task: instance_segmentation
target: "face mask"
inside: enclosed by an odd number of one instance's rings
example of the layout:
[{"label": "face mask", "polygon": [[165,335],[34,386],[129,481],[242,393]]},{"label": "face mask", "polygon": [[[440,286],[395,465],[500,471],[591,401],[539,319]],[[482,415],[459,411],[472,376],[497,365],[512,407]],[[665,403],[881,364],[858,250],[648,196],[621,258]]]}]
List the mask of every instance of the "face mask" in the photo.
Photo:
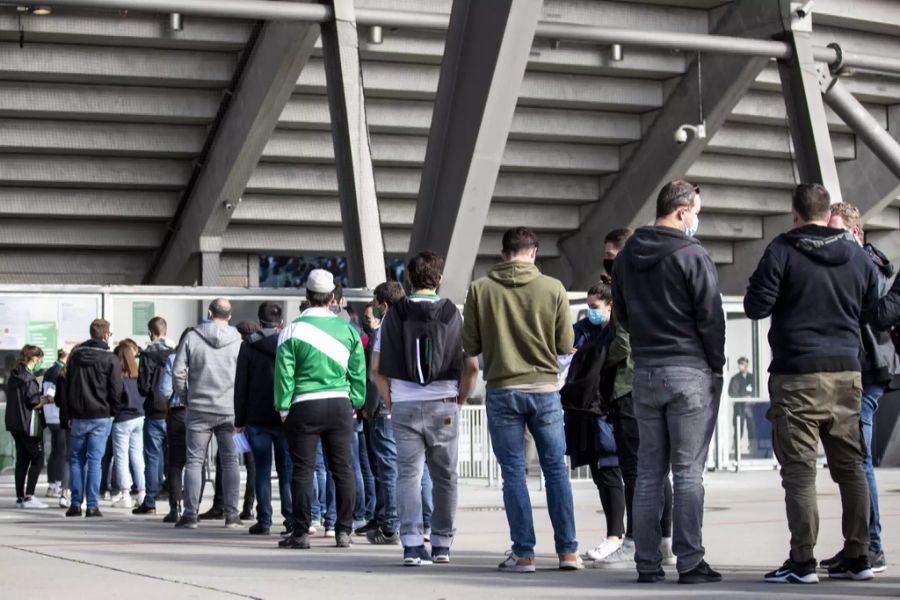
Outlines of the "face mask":
[{"label": "face mask", "polygon": [[607,321],[607,317],[601,310],[597,309],[588,309],[588,318],[590,322],[594,325],[603,325]]},{"label": "face mask", "polygon": [[698,215],[694,215],[694,224],[690,227],[685,230],[685,234],[689,237],[694,237],[698,231],[699,227],[700,220]]},{"label": "face mask", "polygon": [[373,305],[372,309],[372,313],[374,318],[380,320],[383,318],[383,313],[381,309],[376,305]]},{"label": "face mask", "polygon": [[612,272],[614,263],[614,259],[610,259],[608,258],[603,260],[603,266],[605,271],[608,275],[612,275]]},{"label": "face mask", "polygon": [[43,361],[41,360],[42,361],[38,361],[34,366],[32,370],[35,372],[39,371],[42,369],[43,365]]}]

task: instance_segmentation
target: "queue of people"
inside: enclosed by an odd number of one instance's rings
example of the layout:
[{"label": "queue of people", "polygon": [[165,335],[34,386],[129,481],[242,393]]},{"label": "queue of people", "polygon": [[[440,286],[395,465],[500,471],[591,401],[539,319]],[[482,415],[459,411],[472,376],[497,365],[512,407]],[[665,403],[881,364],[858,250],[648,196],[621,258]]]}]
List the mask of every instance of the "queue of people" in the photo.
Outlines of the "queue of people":
[{"label": "queue of people", "polygon": [[[588,316],[573,325],[566,288],[538,270],[539,237],[523,226],[502,235],[502,262],[471,284],[463,311],[440,296],[444,258],[426,250],[411,258],[407,270],[409,293],[396,281],[377,286],[362,327],[352,324],[330,271],[310,271],[301,316],[286,325],[280,303],[262,302],[257,321],[231,325],[231,304],[222,297],[211,302],[206,321],[185,331],[177,345],[168,341],[166,321],[159,316],[147,323],[151,344],[141,351],[129,339],[109,349],[109,322],[93,321],[89,339],[61,358],[41,389],[37,375],[44,353],[33,345],[24,347],[10,379],[6,423],[16,441],[16,505],[25,508],[47,507],[34,494],[43,463],[42,430],[47,406],[59,410],[57,448],[68,448],[67,468],[53,465],[55,494],[71,488],[67,516],[99,517],[101,463],[111,433],[118,495],[113,506],[129,508],[133,489],[137,514],[155,514],[162,490],[168,489],[169,511],[164,520],[180,529],[197,529],[200,520],[222,518],[226,528],[243,529],[255,496],[257,522],[248,528],[251,535],[270,535],[274,522],[271,474],[274,455],[284,529],[279,548],[303,550],[321,524],[339,549],[352,547],[354,535],[374,544],[401,545],[404,566],[450,563],[456,524],[460,408],[471,398],[482,363],[488,432],[502,474],[504,506],[512,544],[498,568],[511,573],[535,573],[537,542],[527,481],[526,434],[532,438],[541,465],[559,570],[635,569],[641,584],[665,580],[665,566],[675,566],[680,584],[716,583],[723,577],[707,563],[702,533],[705,465],[723,391],[725,320],[716,267],[696,235],[700,224],[700,187],[677,179],[659,191],[655,225],[607,234],[602,262],[606,275],[587,292]],[[898,369],[898,358],[887,330],[900,322],[900,288],[884,255],[864,242],[860,213],[848,204],[833,204],[822,185],[800,185],[793,198],[795,228],[771,242],[749,282],[744,304],[750,319],[771,318],[770,421],[782,478],[791,540],[788,561],[763,578],[771,583],[816,583],[820,567],[832,578],[866,580],[886,568],[871,454],[872,420],[880,398]],[[820,439],[842,498],[844,547],[834,556],[817,564],[814,551],[819,526],[815,495],[817,447]],[[606,538],[580,556],[569,467],[589,465],[606,518]],[[199,514],[211,438],[216,437],[217,503],[209,513]],[[250,463],[244,510],[240,510],[240,454]],[[730,382],[743,398],[756,384],[745,375]]]}]

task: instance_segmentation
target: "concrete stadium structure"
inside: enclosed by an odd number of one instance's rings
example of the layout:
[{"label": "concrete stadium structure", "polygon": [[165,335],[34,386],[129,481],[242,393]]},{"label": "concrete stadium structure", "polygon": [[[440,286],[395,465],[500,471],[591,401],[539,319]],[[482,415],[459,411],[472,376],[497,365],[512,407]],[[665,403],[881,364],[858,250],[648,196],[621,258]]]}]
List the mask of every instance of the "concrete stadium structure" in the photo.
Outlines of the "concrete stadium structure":
[{"label": "concrete stadium structure", "polygon": [[[479,273],[495,259],[501,230],[521,223],[542,233],[542,266],[576,289],[585,289],[599,266],[601,238],[610,228],[647,222],[649,201],[665,180],[679,175],[701,184],[704,206],[699,236],[720,267],[724,293],[739,294],[766,241],[787,227],[792,186],[803,180],[841,181],[836,194],[863,207],[871,241],[900,259],[900,180],[823,101],[809,68],[829,44],[838,43],[845,58],[855,53],[889,60],[900,53],[900,5],[889,0],[818,0],[811,8],[812,34],[806,33],[791,3],[780,0],[560,0],[466,3],[472,14],[450,18],[452,0],[335,0],[336,21],[320,23],[203,16],[192,5],[230,5],[212,0],[186,2],[180,30],[173,30],[166,12],[141,12],[129,1],[46,1],[53,13],[43,17],[0,2],[0,283],[258,285],[260,255],[340,255],[375,263],[351,268],[357,286],[370,284],[385,256],[396,257],[439,238],[438,249],[466,246],[459,258],[451,250],[450,273]],[[840,82],[892,136],[899,136],[900,73],[888,67],[843,69]],[[566,24],[683,35],[688,51],[658,46],[651,40],[614,46],[553,37],[554,26]],[[690,51],[692,34],[718,34],[787,42],[791,58]],[[354,12],[411,11],[407,24],[381,27],[354,23]],[[672,136],[678,125],[707,121],[709,137],[676,144]],[[484,201],[446,200],[462,175],[458,196],[466,196],[477,183],[489,190]],[[498,168],[470,162],[494,151]],[[445,38],[455,51],[442,72]],[[438,103],[442,126],[431,129],[434,104]],[[515,72],[530,47],[520,86]],[[478,43],[476,55],[459,50]]]}]

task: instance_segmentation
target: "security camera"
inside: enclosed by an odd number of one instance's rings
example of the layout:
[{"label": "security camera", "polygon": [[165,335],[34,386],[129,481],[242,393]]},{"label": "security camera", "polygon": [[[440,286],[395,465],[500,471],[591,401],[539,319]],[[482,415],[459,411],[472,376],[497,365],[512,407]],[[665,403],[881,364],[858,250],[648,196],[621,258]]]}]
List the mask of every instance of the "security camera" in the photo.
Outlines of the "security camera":
[{"label": "security camera", "polygon": [[689,138],[689,132],[693,133],[695,138],[700,139],[706,139],[706,124],[705,121],[697,125],[683,124],[674,132],[674,141],[678,144],[684,144],[688,142]]}]

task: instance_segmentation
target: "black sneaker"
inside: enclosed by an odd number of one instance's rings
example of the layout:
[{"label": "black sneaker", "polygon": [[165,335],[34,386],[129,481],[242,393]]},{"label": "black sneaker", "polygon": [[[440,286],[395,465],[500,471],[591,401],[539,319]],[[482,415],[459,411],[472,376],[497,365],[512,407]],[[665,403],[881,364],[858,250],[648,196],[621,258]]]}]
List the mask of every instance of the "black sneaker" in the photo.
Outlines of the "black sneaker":
[{"label": "black sneaker", "polygon": [[362,526],[354,530],[354,535],[361,537],[367,536],[370,531],[378,530],[379,528],[376,521],[372,519]]},{"label": "black sneaker", "polygon": [[803,563],[796,562],[789,558],[780,568],[768,573],[764,576],[764,580],[769,583],[815,584],[819,582],[819,578],[816,572],[816,565],[815,560]]},{"label": "black sneaker", "polygon": [[393,532],[389,533],[384,531],[379,527],[376,528],[367,532],[366,536],[369,543],[376,545],[396,545],[400,543],[400,539],[399,532]]},{"label": "black sneaker", "polygon": [[352,544],[352,541],[350,533],[341,531],[336,533],[336,548],[350,548]]},{"label": "black sneaker", "polygon": [[692,570],[679,574],[679,584],[692,584],[713,583],[722,581],[721,574],[713,570],[705,561],[701,560],[701,562]]},{"label": "black sneaker", "polygon": [[665,580],[666,576],[664,571],[661,567],[657,571],[653,572],[639,572],[637,583],[656,583]]},{"label": "black sneaker", "polygon": [[86,511],[85,516],[89,518],[96,518],[103,517],[103,515],[99,509],[100,508],[88,508]]},{"label": "black sneaker", "polygon": [[83,513],[80,506],[71,506],[64,515],[67,517],[81,517]]},{"label": "black sneaker", "polygon": [[226,518],[225,527],[231,529],[240,529],[244,527],[243,521],[239,518]]},{"label": "black sneaker", "polygon": [[450,564],[450,548],[448,547],[432,546],[432,562],[435,564]]},{"label": "black sneaker", "polygon": [[426,550],[424,545],[411,547],[404,547],[404,555],[403,562],[404,566],[411,566],[431,565],[433,562],[432,557]]},{"label": "black sneaker", "polygon": [[882,550],[876,551],[869,550],[869,559],[873,573],[880,573],[886,571],[887,567],[884,553]]},{"label": "black sneaker", "polygon": [[278,543],[278,548],[295,549],[310,549],[310,542],[307,534],[304,534],[298,537],[292,536],[281,539]]},{"label": "black sneaker", "polygon": [[874,578],[874,574],[870,564],[868,555],[860,557],[852,558],[845,557],[837,564],[829,567],[828,572],[829,578],[836,579],[847,579],[857,581],[869,580]]},{"label": "black sneaker", "polygon": [[254,519],[254,514],[252,508],[245,507],[243,511],[239,514],[240,519],[243,520],[249,521]]},{"label": "black sneaker", "polygon": [[198,520],[221,520],[225,518],[224,510],[219,508],[214,507],[204,513],[197,516]]},{"label": "black sneaker", "polygon": [[249,528],[249,535],[270,535],[270,528],[264,526],[259,523],[257,523]]},{"label": "black sneaker", "polygon": [[172,508],[168,514],[163,518],[163,523],[172,524],[177,523],[181,516],[181,511],[176,508]]},{"label": "black sneaker", "polygon": [[136,508],[132,510],[132,514],[139,515],[156,514],[156,507],[150,507],[145,504],[142,504]]},{"label": "black sneaker", "polygon": [[175,525],[176,528],[197,529],[198,527],[198,523],[197,519],[181,516]]},{"label": "black sneaker", "polygon": [[822,569],[827,571],[830,567],[839,564],[843,558],[844,554],[843,549],[835,555],[830,558],[820,561],[818,566]]}]

